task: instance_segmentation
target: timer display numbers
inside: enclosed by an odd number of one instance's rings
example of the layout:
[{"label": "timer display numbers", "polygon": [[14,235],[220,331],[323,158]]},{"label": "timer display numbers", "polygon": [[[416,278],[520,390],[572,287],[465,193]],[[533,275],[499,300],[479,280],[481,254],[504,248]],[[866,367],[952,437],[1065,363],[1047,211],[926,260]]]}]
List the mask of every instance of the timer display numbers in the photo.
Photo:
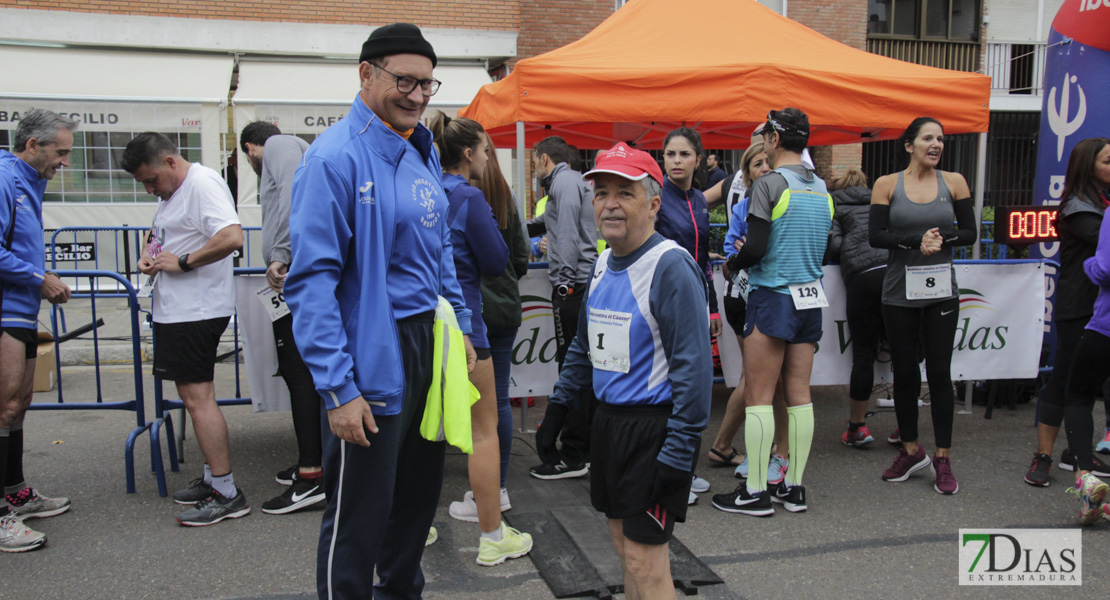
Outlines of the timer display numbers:
[{"label": "timer display numbers", "polygon": [[1009,245],[1038,243],[1052,241],[1056,241],[1058,237],[1055,225],[1057,213],[1057,207],[1037,206],[1009,206],[1007,207],[997,207],[995,213],[995,242]]}]

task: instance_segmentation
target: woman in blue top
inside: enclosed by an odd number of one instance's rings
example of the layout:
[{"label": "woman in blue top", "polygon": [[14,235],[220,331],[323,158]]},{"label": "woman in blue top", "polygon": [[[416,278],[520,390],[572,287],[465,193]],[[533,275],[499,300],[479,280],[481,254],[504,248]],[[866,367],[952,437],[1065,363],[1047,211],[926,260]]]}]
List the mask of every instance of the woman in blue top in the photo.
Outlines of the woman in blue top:
[{"label": "woman in blue top", "polygon": [[[692,129],[684,127],[672,131],[666,136],[664,144],[664,182],[661,207],[656,217],[655,230],[663,236],[676,242],[689,252],[704,273],[710,289],[713,290],[712,269],[709,260],[709,219],[707,203],[704,194],[694,187],[694,174],[701,160],[702,148],[700,135]],[[713,338],[723,331],[717,304],[716,295],[711,293],[709,297],[710,333]]]},{"label": "woman in blue top", "polygon": [[478,522],[481,530],[478,564],[492,567],[508,558],[518,558],[531,550],[531,537],[503,524],[500,515],[500,462],[496,389],[490,347],[482,318],[480,284],[482,275],[496,275],[503,272],[508,262],[508,249],[490,207],[481,191],[468,182],[482,178],[491,150],[484,131],[477,122],[464,118],[453,119],[439,112],[429,123],[444,169],[443,183],[449,202],[447,219],[450,230],[456,275],[468,307],[472,312],[472,331],[470,339],[478,359],[469,377],[481,395],[471,408],[473,452],[468,459],[469,479],[474,492],[449,510],[452,517]]}]

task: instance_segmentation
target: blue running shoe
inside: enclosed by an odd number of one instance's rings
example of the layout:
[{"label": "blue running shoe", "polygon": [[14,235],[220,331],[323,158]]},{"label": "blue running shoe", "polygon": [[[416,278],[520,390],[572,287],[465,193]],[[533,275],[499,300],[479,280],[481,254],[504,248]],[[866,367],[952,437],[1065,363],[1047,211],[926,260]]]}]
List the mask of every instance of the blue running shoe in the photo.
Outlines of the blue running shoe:
[{"label": "blue running shoe", "polygon": [[1110,455],[1110,428],[1107,428],[1104,435],[1103,439],[1096,445],[1095,451],[1102,454],[1106,454]]},{"label": "blue running shoe", "polygon": [[734,476],[739,479],[747,479],[748,475],[748,458],[746,455],[741,464],[737,465],[734,471]]},{"label": "blue running shoe", "polygon": [[789,460],[781,455],[775,453],[771,458],[768,468],[767,475],[768,484],[772,485],[776,485],[782,482],[789,467]]}]

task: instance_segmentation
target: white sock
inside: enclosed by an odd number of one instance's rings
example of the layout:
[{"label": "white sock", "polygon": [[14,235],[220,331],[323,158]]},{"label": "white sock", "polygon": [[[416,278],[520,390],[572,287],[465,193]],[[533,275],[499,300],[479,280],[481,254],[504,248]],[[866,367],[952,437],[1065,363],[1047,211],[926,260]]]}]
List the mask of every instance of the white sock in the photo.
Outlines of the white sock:
[{"label": "white sock", "polygon": [[212,481],[210,485],[219,493],[226,498],[234,498],[237,494],[233,474],[230,472],[223,476],[212,476]]},{"label": "white sock", "polygon": [[203,480],[205,484],[212,485],[213,478],[209,464],[205,463],[203,466]]},{"label": "white sock", "polygon": [[481,533],[481,538],[489,539],[495,542],[500,542],[503,538],[502,527],[499,523],[499,526],[494,531]]}]

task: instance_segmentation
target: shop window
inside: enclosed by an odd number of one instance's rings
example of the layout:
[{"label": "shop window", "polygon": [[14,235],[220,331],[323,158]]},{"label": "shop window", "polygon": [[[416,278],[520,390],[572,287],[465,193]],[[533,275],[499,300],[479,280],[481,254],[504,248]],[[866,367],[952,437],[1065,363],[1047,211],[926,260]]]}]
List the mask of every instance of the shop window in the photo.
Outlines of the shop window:
[{"label": "shop window", "polygon": [[977,41],[979,37],[979,20],[981,0],[868,0],[868,33],[870,37],[891,37],[961,41]]},{"label": "shop window", "polygon": [[[160,131],[178,146],[180,153],[191,162],[201,162],[201,139],[198,110],[180,105],[147,104],[132,106],[103,103],[85,103],[79,104],[42,102],[40,106],[66,115],[78,121],[78,127],[74,132],[74,147],[68,168],[63,168],[48,184],[44,200],[48,202],[83,203],[119,203],[156,202],[157,198],[146,193],[144,188],[119,166],[126,143],[139,133],[146,131]],[[7,123],[11,128],[0,129],[0,147],[11,152],[15,134],[15,120]],[[0,102],[0,110],[10,115],[20,114],[33,107],[29,102]]]}]

